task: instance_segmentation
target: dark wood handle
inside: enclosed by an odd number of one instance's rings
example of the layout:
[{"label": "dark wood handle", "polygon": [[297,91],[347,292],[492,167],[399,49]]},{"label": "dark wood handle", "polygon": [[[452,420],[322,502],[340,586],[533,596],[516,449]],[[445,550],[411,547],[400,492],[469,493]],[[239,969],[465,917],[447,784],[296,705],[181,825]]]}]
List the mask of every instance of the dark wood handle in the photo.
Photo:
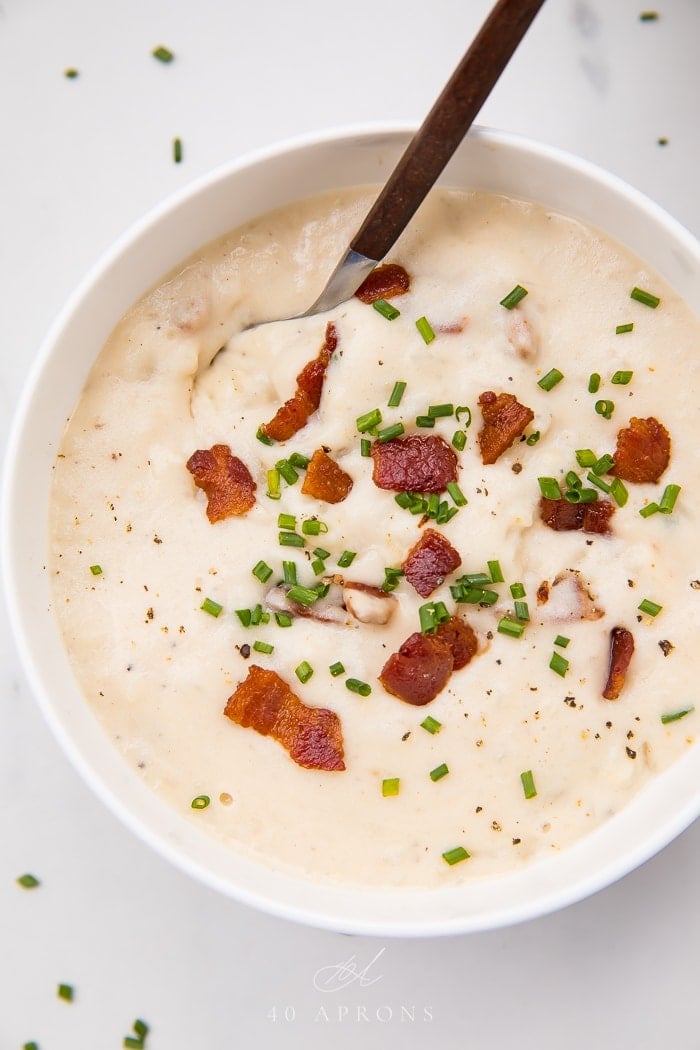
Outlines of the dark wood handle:
[{"label": "dark wood handle", "polygon": [[540,0],[498,0],[470,47],[421,126],[409,144],[350,246],[356,252],[378,262],[384,257],[408,223],[462,140],[544,1]]}]

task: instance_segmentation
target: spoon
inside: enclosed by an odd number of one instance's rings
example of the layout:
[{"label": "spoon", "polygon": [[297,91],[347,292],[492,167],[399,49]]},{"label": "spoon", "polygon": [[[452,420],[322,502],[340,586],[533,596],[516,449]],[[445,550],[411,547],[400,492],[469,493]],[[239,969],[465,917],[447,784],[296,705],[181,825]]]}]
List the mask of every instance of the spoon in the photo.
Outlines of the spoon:
[{"label": "spoon", "polygon": [[363,281],[392,247],[439,176],[471,125],[540,8],[545,0],[498,0],[466,53],[417,132],[412,139],[316,302],[302,316],[311,316],[331,309],[350,298]]}]

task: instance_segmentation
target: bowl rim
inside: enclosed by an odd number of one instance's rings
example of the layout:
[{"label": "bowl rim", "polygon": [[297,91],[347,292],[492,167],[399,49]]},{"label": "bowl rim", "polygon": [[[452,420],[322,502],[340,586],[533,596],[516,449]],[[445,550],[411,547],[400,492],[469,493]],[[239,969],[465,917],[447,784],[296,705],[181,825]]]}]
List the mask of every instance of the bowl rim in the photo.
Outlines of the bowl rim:
[{"label": "bowl rim", "polygon": [[[29,685],[51,730],[68,759],[96,795],[137,837],[183,872],[226,895],[269,914],[319,928],[372,936],[405,937],[446,935],[494,929],[549,914],[607,887],[645,862],[686,829],[700,813],[700,789],[679,806],[673,816],[618,857],[556,889],[545,886],[535,898],[516,906],[495,908],[481,915],[447,914],[440,919],[415,916],[404,907],[399,916],[388,919],[371,913],[343,917],[323,903],[327,893],[320,891],[321,905],[310,898],[306,903],[291,903],[257,888],[235,885],[183,851],[164,834],[159,834],[97,775],[77,744],[51,696],[36,661],[34,633],[22,601],[22,581],[15,553],[18,531],[13,516],[20,487],[21,453],[30,424],[30,410],[57,342],[98,282],[152,229],[186,204],[242,171],[320,145],[330,147],[358,139],[367,140],[394,138],[406,143],[415,129],[415,124],[374,122],[348,125],[286,138],[216,166],[166,197],[133,222],[90,267],[51,324],[30,367],[15,412],[6,449],[2,481],[1,556],[4,594],[14,641]],[[700,243],[689,230],[648,197],[616,175],[572,153],[511,132],[476,125],[468,134],[471,139],[536,157],[537,161],[567,168],[621,196],[656,221],[700,263]],[[423,892],[410,889],[398,892],[405,900],[418,901],[442,890]],[[344,886],[329,888],[331,899],[349,894],[362,896],[364,891]],[[571,856],[595,831],[564,852]],[[673,764],[673,771],[684,765],[686,756]],[[622,812],[639,803],[639,794]],[[464,893],[473,885],[468,882],[461,887]],[[291,877],[283,873],[280,879],[285,882]]]}]

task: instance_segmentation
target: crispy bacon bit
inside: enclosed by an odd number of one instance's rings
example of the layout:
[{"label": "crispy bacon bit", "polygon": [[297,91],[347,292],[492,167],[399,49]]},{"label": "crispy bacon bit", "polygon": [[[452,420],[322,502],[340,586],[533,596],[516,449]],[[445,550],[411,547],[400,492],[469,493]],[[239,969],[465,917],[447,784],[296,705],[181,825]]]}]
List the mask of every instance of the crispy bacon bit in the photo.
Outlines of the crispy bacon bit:
[{"label": "crispy bacon bit", "polygon": [[452,616],[449,621],[439,624],[435,636],[449,645],[453,656],[453,670],[456,671],[461,669],[469,663],[478,650],[477,636],[471,626],[459,616]]},{"label": "crispy bacon bit", "polygon": [[461,564],[461,557],[445,536],[433,529],[428,528],[422,534],[420,539],[409,551],[402,565],[405,576],[420,596],[426,598],[439,586],[443,583],[446,576]]},{"label": "crispy bacon bit", "polygon": [[454,659],[449,643],[435,635],[427,635],[417,632],[410,636],[386,662],[379,676],[379,680],[389,693],[408,703],[418,706],[424,705],[432,701],[447,684],[454,666]]},{"label": "crispy bacon bit", "polygon": [[486,391],[480,395],[478,403],[482,411],[484,426],[478,434],[478,438],[483,464],[493,464],[508,449],[534,418],[534,414],[531,409],[519,403],[513,394],[506,393],[496,394],[492,391]]},{"label": "crispy bacon bit", "polygon": [[634,639],[632,633],[624,627],[614,627],[610,633],[610,658],[608,678],[602,694],[606,700],[618,700],[625,683],[625,678],[634,650]]},{"label": "crispy bacon bit", "polygon": [[353,485],[353,480],[328,454],[324,449],[320,448],[315,451],[309,463],[301,491],[306,494],[329,503],[336,504],[346,499]]},{"label": "crispy bacon bit", "polygon": [[404,267],[398,264],[390,263],[376,267],[361,284],[355,293],[356,297],[366,304],[370,304],[379,299],[387,299],[404,294],[410,289],[410,278]]},{"label": "crispy bacon bit", "polygon": [[394,596],[373,585],[351,581],[346,581],[343,586],[342,594],[345,607],[350,614],[357,620],[364,623],[371,623],[381,625],[388,623],[394,612],[397,604]]},{"label": "crispy bacon bit", "polygon": [[342,727],[338,715],[328,709],[310,707],[303,703],[276,672],[251,664],[247,677],[236,689],[227,702],[223,714],[240,726],[252,728],[263,736],[270,735],[284,747],[296,763],[304,768],[332,771],[344,771]]},{"label": "crispy bacon bit", "polygon": [[411,435],[382,443],[377,441],[372,444],[371,453],[374,462],[373,471],[373,480],[377,487],[394,491],[407,491],[428,493],[444,491],[448,483],[457,479],[457,456],[449,444],[441,437],[434,435]]},{"label": "crispy bacon bit", "polygon": [[214,523],[231,516],[239,516],[245,514],[255,503],[255,491],[257,486],[245,464],[237,457],[233,456],[228,445],[218,444],[207,450],[197,450],[189,458],[186,465],[193,477],[196,485],[203,490],[208,499],[206,512],[210,522]]},{"label": "crispy bacon bit", "polygon": [[617,436],[617,446],[614,456],[614,466],[610,472],[623,480],[638,483],[656,483],[669,465],[671,445],[670,437],[665,427],[654,416],[644,419],[632,417],[628,428],[621,429]]},{"label": "crispy bacon bit", "polygon": [[326,328],[324,343],[315,359],[307,363],[297,377],[297,388],[294,396],[283,404],[270,422],[261,425],[261,431],[268,437],[276,441],[284,441],[296,434],[306,423],[309,417],[319,406],[327,367],[333,353],[337,347],[338,340],[336,328],[330,321]]},{"label": "crispy bacon bit", "polygon": [[605,500],[597,500],[591,503],[572,504],[563,499],[557,500],[551,500],[541,497],[539,503],[541,520],[550,528],[556,531],[580,530],[587,533],[600,534],[607,534],[611,532],[610,520],[615,511],[615,505]]},{"label": "crispy bacon bit", "polygon": [[545,604],[548,602],[550,594],[550,586],[548,581],[544,579],[537,589],[536,596],[538,605]]}]

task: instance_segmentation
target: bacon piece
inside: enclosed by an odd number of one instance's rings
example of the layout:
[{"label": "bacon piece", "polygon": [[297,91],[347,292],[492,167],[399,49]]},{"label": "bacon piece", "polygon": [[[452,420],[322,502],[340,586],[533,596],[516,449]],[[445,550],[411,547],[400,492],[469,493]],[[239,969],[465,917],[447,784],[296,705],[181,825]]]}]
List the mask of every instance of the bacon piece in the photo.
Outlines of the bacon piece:
[{"label": "bacon piece", "polygon": [[531,409],[519,403],[513,394],[506,393],[496,394],[492,391],[486,391],[480,395],[478,403],[482,411],[484,426],[478,434],[478,438],[483,464],[493,464],[506,451],[534,418],[534,414]]},{"label": "bacon piece", "polygon": [[379,676],[379,680],[389,693],[413,705],[422,706],[432,701],[447,684],[454,666],[454,657],[449,643],[435,634],[429,636],[416,631],[387,660]]},{"label": "bacon piece", "polygon": [[478,642],[476,634],[468,623],[458,616],[451,616],[449,620],[438,625],[435,637],[449,644],[453,657],[453,670],[456,671],[461,669],[469,663],[478,650]]},{"label": "bacon piece", "polygon": [[337,714],[325,708],[310,707],[303,703],[276,672],[251,664],[247,677],[236,689],[227,702],[223,714],[240,726],[252,728],[263,736],[271,736],[283,746],[298,765],[306,768],[330,771],[341,771],[345,769],[343,748],[342,727]]},{"label": "bacon piece", "polygon": [[632,417],[628,428],[621,429],[617,435],[617,446],[614,456],[614,465],[610,472],[625,481],[640,483],[656,483],[669,465],[671,445],[670,437],[665,427],[654,416],[644,419]]},{"label": "bacon piece", "polygon": [[239,516],[245,514],[255,503],[255,491],[257,486],[245,464],[237,457],[233,456],[228,445],[218,444],[207,450],[197,450],[189,458],[186,465],[193,477],[196,485],[204,491],[208,499],[206,512],[210,522],[214,523],[231,516]]},{"label": "bacon piece", "polygon": [[306,423],[309,417],[319,406],[327,367],[333,353],[337,347],[338,340],[337,331],[333,323],[329,322],[326,328],[324,343],[315,359],[307,363],[296,378],[297,386],[294,396],[283,404],[270,422],[262,424],[260,429],[268,437],[276,441],[284,441],[296,434]]},{"label": "bacon piece", "polygon": [[406,293],[410,286],[410,278],[404,267],[398,264],[388,263],[375,268],[362,283],[355,293],[356,298],[369,305],[378,299],[388,299]]},{"label": "bacon piece", "polygon": [[615,511],[615,505],[605,500],[597,500],[591,503],[572,504],[564,499],[556,500],[551,500],[541,497],[539,503],[541,520],[550,528],[556,531],[565,531],[580,530],[587,533],[600,534],[607,534],[611,532],[610,520]]},{"label": "bacon piece", "polygon": [[614,627],[610,633],[610,658],[608,678],[602,694],[606,700],[618,700],[625,683],[626,674],[629,667],[634,650],[634,639],[632,633],[624,627]]},{"label": "bacon piece", "polygon": [[428,528],[422,534],[418,542],[411,548],[402,564],[404,575],[420,596],[426,598],[442,583],[447,575],[461,565],[461,557],[445,536],[433,529]]},{"label": "bacon piece", "polygon": [[407,491],[427,493],[444,491],[448,483],[457,479],[457,457],[454,451],[443,438],[435,435],[411,435],[384,442],[374,441],[370,451],[373,459],[373,482],[380,488],[395,491]]},{"label": "bacon piece", "polygon": [[301,491],[306,494],[329,503],[335,504],[345,500],[353,486],[353,479],[321,448],[315,451],[309,463]]}]

